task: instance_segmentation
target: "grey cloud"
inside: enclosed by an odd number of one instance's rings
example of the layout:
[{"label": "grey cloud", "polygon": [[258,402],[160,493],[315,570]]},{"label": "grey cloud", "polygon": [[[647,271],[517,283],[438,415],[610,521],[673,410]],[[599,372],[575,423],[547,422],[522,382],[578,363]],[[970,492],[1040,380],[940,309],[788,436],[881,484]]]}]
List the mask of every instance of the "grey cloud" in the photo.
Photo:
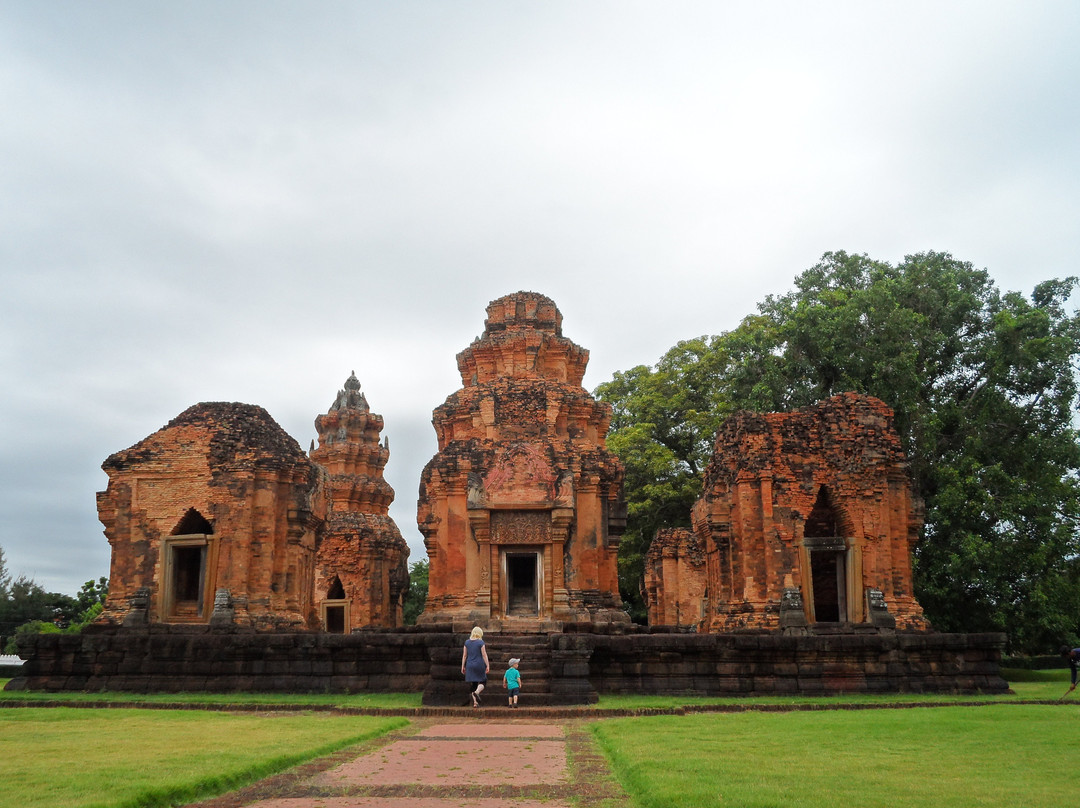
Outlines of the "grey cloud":
[{"label": "grey cloud", "polygon": [[549,294],[563,310],[565,334],[591,350],[590,389],[618,370],[655,360],[677,340],[733,328],[766,294],[781,293],[826,250],[847,249],[894,262],[909,252],[941,248],[989,269],[1003,287],[1028,291],[1037,280],[1076,272],[1078,199],[1076,7],[1072,3],[832,4],[597,3],[209,3],[0,4],[0,296],[0,482],[0,545],[13,572],[37,575],[48,588],[72,592],[86,579],[107,573],[108,548],[94,514],[103,458],[142,439],[197,400],[236,400],[263,405],[306,449],[315,419],[354,368],[375,411],[384,415],[393,453],[386,473],[397,494],[392,514],[418,556],[415,501],[420,470],[436,448],[429,413],[460,385],[454,358],[482,329],[486,302],[521,288]]}]

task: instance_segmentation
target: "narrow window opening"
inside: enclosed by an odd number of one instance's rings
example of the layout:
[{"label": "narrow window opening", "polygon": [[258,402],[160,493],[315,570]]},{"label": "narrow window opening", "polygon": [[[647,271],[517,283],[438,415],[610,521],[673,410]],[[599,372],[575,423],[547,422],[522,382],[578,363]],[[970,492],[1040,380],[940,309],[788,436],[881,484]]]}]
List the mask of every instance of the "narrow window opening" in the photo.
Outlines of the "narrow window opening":
[{"label": "narrow window opening", "polygon": [[345,592],[339,577],[336,575],[327,593],[326,600],[341,600],[345,599]]}]

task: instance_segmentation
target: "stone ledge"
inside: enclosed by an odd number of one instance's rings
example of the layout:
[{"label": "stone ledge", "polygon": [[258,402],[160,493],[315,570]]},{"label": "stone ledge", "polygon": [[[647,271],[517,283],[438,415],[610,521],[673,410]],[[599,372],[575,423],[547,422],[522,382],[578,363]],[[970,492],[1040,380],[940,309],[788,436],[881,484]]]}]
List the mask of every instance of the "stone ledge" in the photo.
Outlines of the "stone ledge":
[{"label": "stone ledge", "polygon": [[[883,692],[1007,692],[1008,686],[998,671],[1004,634],[891,634],[814,637],[772,635],[598,634],[548,635],[534,677],[539,689],[524,693],[547,704],[589,704],[605,692],[685,695]],[[299,633],[273,635],[202,632],[163,633],[145,630],[81,635],[39,635],[27,637],[19,650],[27,660],[8,689],[73,690],[260,692],[424,692],[424,704],[449,705],[464,701],[468,691],[460,676],[459,656],[463,635],[417,632],[338,635]],[[497,683],[503,662],[493,658],[492,678]],[[537,647],[538,635],[522,636],[522,641]],[[491,638],[501,644],[514,641],[506,634]]]}]

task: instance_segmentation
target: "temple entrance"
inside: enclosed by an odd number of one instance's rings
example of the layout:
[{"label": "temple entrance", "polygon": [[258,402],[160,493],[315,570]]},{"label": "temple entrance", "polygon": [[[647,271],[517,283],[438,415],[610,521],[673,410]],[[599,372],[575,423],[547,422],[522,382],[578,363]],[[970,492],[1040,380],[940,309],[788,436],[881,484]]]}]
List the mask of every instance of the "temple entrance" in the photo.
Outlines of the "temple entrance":
[{"label": "temple entrance", "polygon": [[162,579],[162,618],[169,622],[208,622],[211,613],[214,590],[214,550],[213,537],[204,535],[167,536],[162,545],[163,566]]},{"label": "temple entrance", "polygon": [[172,546],[172,616],[201,616],[204,598],[204,585],[206,562],[206,545],[199,546]]},{"label": "temple entrance", "polygon": [[325,630],[329,633],[342,634],[346,633],[346,609],[345,605],[338,605],[324,604],[324,616]]},{"label": "temple entrance", "polygon": [[325,599],[320,606],[321,618],[323,630],[329,633],[342,634],[349,633],[350,625],[349,603],[339,576],[335,576]]},{"label": "temple entrance", "polygon": [[810,575],[810,618],[815,622],[846,622],[850,620],[848,608],[848,546],[844,537],[843,516],[835,507],[828,489],[823,485],[819,490],[815,505],[806,522],[804,530],[804,544],[807,549]]},{"label": "temple entrance", "polygon": [[816,622],[847,622],[846,585],[846,568],[845,551],[836,549],[816,549],[810,551],[814,617]]},{"label": "temple entrance", "polygon": [[536,552],[515,552],[504,552],[505,610],[506,616],[525,617],[537,617],[539,613],[540,569],[540,554]]}]

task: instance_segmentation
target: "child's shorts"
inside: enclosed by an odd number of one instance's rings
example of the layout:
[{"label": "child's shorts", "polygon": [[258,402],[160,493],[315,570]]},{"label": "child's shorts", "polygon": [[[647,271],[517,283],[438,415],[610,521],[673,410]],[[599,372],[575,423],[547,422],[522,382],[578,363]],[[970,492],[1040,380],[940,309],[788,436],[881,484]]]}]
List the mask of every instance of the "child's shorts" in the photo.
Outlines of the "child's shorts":
[{"label": "child's shorts", "polygon": [[512,698],[517,696],[520,691],[520,687],[514,687],[508,689],[508,697]]}]

